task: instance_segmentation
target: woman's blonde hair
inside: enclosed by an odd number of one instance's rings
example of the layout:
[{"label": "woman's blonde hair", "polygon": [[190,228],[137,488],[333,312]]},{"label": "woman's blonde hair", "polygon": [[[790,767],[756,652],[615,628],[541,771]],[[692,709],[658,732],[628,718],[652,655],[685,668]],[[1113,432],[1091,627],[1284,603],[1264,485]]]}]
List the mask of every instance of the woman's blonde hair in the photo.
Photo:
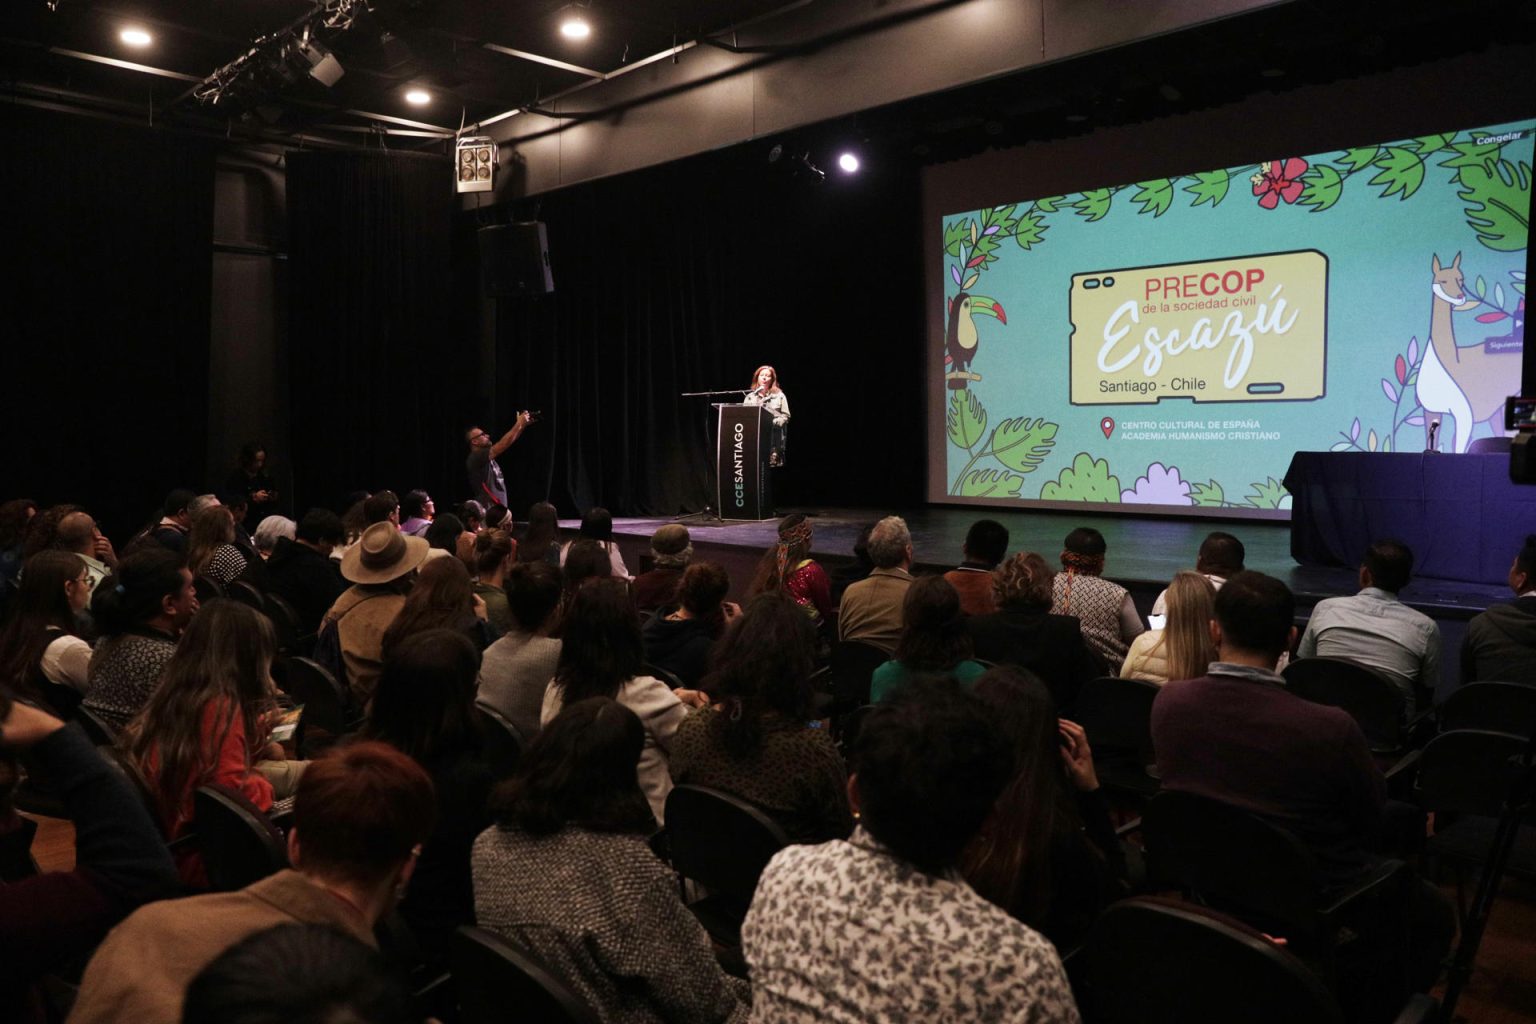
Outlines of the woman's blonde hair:
[{"label": "woman's blonde hair", "polygon": [[201,510],[194,514],[187,540],[187,567],[194,576],[202,573],[218,549],[233,542],[235,536],[233,514],[223,505],[216,505]]},{"label": "woman's blonde hair", "polygon": [[1199,573],[1185,571],[1177,573],[1167,589],[1166,602],[1167,615],[1163,636],[1169,680],[1203,677],[1216,655],[1209,624],[1214,616],[1215,588],[1207,578]]}]

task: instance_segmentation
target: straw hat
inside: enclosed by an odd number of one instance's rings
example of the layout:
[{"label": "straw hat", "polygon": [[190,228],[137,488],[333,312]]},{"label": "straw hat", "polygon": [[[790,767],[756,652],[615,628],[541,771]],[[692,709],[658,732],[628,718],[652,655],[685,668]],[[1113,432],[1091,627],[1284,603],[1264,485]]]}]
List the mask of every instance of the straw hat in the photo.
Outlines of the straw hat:
[{"label": "straw hat", "polygon": [[374,524],[365,530],[358,542],[348,549],[342,559],[341,571],[344,578],[354,583],[365,584],[382,584],[398,579],[417,568],[426,557],[429,547],[428,542],[422,538],[403,535],[392,523],[386,521]]}]

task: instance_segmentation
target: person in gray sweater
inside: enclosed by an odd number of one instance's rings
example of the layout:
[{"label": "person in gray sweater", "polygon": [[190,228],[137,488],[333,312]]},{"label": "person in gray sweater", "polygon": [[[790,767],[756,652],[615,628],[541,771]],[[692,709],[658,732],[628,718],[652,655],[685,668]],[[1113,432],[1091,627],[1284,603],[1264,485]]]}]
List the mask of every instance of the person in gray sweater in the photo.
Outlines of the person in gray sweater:
[{"label": "person in gray sweater", "polygon": [[526,744],[539,730],[541,707],[548,683],[554,677],[562,648],[561,640],[549,636],[561,595],[561,576],[558,569],[541,561],[514,564],[505,574],[503,585],[510,614],[510,630],[484,651],[479,674],[477,703],[503,715],[517,727]]}]

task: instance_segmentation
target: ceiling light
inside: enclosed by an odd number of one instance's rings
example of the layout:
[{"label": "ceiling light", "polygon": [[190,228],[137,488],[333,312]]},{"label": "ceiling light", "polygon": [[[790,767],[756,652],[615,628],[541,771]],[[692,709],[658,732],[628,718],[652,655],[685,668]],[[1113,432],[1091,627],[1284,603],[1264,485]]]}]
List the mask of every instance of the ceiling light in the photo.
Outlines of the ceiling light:
[{"label": "ceiling light", "polygon": [[417,106],[423,106],[431,103],[431,95],[427,91],[420,89],[413,89],[406,92],[405,97],[408,103]]},{"label": "ceiling light", "polygon": [[131,27],[122,30],[119,37],[122,42],[131,46],[142,47],[150,45],[154,38],[148,32],[141,28]]},{"label": "ceiling light", "polygon": [[848,173],[854,173],[858,171],[860,167],[860,162],[858,157],[852,152],[844,152],[838,158],[838,165],[843,172]]},{"label": "ceiling light", "polygon": [[590,23],[582,16],[578,14],[567,17],[560,25],[560,33],[568,39],[577,40],[586,39],[591,35],[592,29]]}]

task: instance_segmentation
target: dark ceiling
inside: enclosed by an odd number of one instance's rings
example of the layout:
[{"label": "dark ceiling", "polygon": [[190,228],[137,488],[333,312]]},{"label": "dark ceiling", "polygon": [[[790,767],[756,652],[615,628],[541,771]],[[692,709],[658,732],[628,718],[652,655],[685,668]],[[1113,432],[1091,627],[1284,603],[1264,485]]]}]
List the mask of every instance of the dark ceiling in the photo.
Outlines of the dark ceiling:
[{"label": "dark ceiling", "polygon": [[[0,72],[15,95],[36,102],[235,134],[357,142],[356,133],[378,130],[451,133],[464,124],[537,103],[695,39],[719,33],[787,6],[782,0],[308,0],[6,0],[0,36]],[[282,38],[275,38],[248,62],[240,79],[213,103],[198,98],[198,83],[247,54],[261,37],[300,35],[304,24],[339,60],[346,73],[330,89],[305,75],[279,71]],[[593,25],[592,37],[578,42],[561,37],[558,24],[575,8]],[[118,35],[132,25],[154,36],[148,46],[130,47]],[[418,87],[432,94],[428,106],[411,106],[404,93]],[[350,14],[350,27],[323,27],[326,14]]]}]

